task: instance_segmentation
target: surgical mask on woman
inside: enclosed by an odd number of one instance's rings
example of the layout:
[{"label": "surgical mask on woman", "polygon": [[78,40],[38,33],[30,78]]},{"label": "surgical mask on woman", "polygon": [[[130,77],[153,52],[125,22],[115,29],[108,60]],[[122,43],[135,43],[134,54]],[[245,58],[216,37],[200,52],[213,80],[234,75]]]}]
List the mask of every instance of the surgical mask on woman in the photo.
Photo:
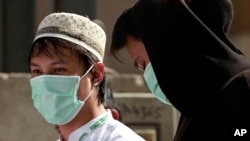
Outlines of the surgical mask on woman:
[{"label": "surgical mask on woman", "polygon": [[80,80],[84,78],[93,67],[95,65],[92,65],[86,72],[82,77],[78,76],[73,76],[51,75],[42,75],[31,79],[30,81],[32,92],[32,98],[34,102],[35,107],[46,120],[49,123],[58,125],[62,125],[67,123],[71,121],[78,113],[83,106],[85,102],[90,96],[92,93],[93,87],[91,90],[88,95],[83,101],[79,100],[77,95],[80,82]]},{"label": "surgical mask on woman", "polygon": [[162,91],[159,85],[157,80],[152,66],[151,63],[147,63],[149,64],[147,65],[143,75],[146,82],[148,86],[151,91],[155,96],[157,99],[166,104],[171,105],[172,105],[168,98],[166,96]]}]

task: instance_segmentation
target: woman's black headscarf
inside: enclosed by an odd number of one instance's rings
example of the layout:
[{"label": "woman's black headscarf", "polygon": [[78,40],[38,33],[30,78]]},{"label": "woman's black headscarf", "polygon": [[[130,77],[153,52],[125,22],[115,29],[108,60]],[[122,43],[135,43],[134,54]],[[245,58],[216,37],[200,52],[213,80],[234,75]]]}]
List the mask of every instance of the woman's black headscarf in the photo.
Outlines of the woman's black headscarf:
[{"label": "woman's black headscarf", "polygon": [[226,35],[232,22],[233,16],[233,7],[230,0],[145,0],[139,0],[130,10],[137,29],[145,46],[160,86],[163,91],[173,104],[181,113],[186,114],[194,112],[197,108],[203,104],[207,104],[213,100],[221,89],[225,86],[230,79],[242,70],[246,69],[249,65],[241,51],[234,46]]}]

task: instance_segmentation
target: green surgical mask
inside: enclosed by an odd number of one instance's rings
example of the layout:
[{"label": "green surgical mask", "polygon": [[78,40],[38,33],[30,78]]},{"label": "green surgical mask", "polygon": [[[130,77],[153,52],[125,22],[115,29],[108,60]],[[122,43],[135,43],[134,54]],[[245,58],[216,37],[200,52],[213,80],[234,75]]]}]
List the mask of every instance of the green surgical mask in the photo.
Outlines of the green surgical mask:
[{"label": "green surgical mask", "polygon": [[42,75],[31,79],[30,81],[32,93],[32,97],[34,104],[34,106],[45,119],[48,123],[59,125],[62,125],[67,123],[71,121],[78,113],[83,106],[85,102],[90,96],[92,93],[92,88],[88,95],[83,101],[79,100],[77,95],[80,82],[80,80],[86,76],[89,71],[93,68],[93,64],[82,77],[78,76],[73,76],[51,75]]},{"label": "green surgical mask", "polygon": [[166,104],[171,105],[172,105],[168,98],[165,95],[162,91],[159,85],[157,80],[153,69],[151,63],[148,63],[144,72],[144,75],[143,75],[146,82],[148,86],[151,91],[155,96],[157,99]]}]

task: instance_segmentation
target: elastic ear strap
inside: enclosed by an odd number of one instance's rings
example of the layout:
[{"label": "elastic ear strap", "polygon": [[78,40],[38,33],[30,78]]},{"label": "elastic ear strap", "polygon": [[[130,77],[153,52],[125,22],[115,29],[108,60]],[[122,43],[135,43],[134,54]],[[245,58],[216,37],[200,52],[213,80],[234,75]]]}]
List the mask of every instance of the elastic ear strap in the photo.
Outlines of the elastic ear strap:
[{"label": "elastic ear strap", "polygon": [[84,75],[82,75],[80,79],[84,78],[94,66],[94,65],[95,64],[91,65],[91,67],[86,71]]},{"label": "elastic ear strap", "polygon": [[86,102],[89,98],[91,95],[93,91],[93,86],[92,88],[88,95],[83,101],[84,102]]}]

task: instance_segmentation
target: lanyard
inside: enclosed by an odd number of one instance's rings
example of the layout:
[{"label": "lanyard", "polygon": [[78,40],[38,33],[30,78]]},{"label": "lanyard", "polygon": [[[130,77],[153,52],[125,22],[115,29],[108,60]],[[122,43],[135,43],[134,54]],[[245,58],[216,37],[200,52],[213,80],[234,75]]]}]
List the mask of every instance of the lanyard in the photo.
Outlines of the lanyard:
[{"label": "lanyard", "polygon": [[110,116],[109,112],[106,112],[103,116],[99,117],[99,119],[92,124],[88,126],[86,130],[81,136],[79,139],[79,141],[81,141],[92,132],[100,126],[104,124],[111,116]]}]

